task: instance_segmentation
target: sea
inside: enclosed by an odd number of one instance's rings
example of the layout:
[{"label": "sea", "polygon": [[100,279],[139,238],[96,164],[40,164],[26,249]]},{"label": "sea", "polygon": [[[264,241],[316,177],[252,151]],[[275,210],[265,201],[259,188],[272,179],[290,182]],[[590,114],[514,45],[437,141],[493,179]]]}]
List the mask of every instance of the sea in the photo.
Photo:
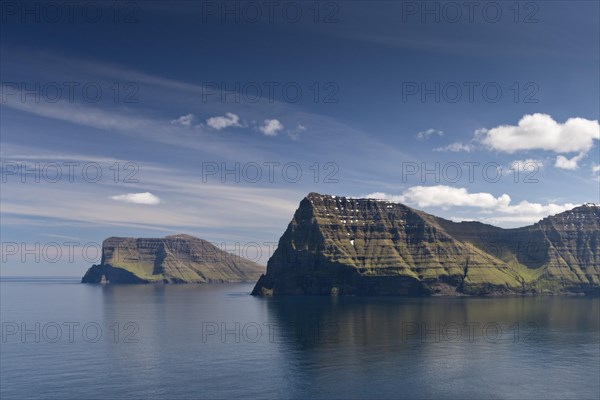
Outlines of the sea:
[{"label": "sea", "polygon": [[0,282],[0,317],[2,325],[0,360],[0,399],[428,399],[600,399],[600,299],[584,297],[517,297],[495,298],[450,297],[338,297],[292,296],[265,298],[251,296],[252,284],[181,285],[87,285],[74,278],[2,278]]}]

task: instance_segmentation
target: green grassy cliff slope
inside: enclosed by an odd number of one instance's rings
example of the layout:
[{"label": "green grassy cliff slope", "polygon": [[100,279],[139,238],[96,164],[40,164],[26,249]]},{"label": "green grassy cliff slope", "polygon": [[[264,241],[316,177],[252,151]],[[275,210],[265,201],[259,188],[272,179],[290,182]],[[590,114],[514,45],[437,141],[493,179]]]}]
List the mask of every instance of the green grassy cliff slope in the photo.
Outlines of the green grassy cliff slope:
[{"label": "green grassy cliff slope", "polygon": [[600,206],[586,205],[543,220],[534,225],[516,229],[503,229],[475,222],[455,223],[400,204],[370,199],[355,199],[310,193],[301,203],[268,264],[266,274],[262,276],[254,289],[253,294],[268,295],[287,294],[408,295],[460,294],[487,295],[549,293],[598,293],[600,269]]},{"label": "green grassy cliff slope", "polygon": [[123,238],[113,237],[106,239],[103,243],[101,264],[92,266],[86,273],[82,280],[83,283],[198,283],[255,281],[264,270],[262,266],[236,255],[225,252],[208,242],[188,235],[176,235],[163,238]]}]

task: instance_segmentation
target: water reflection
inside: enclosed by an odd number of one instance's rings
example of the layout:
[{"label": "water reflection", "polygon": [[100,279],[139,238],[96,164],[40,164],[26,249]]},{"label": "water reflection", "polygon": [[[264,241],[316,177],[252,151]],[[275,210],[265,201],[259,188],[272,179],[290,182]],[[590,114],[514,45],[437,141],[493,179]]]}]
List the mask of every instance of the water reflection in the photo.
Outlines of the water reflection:
[{"label": "water reflection", "polygon": [[524,342],[544,339],[544,334],[565,331],[598,332],[600,316],[600,302],[598,298],[574,298],[524,297],[489,299],[469,298],[423,298],[297,297],[265,298],[270,315],[284,327],[305,327],[296,331],[296,343],[305,346],[317,346],[325,344],[377,346],[391,346],[416,340],[420,342],[461,341],[470,342],[481,340],[488,342],[507,340]]},{"label": "water reflection", "polygon": [[[537,398],[542,392],[553,398],[555,393],[584,393],[592,397],[600,391],[597,373],[600,363],[599,325],[600,313],[600,299],[564,298],[511,298],[489,299],[461,298],[306,298],[291,297],[265,299],[271,317],[283,326],[320,327],[320,335],[315,336],[311,330],[283,340],[289,359],[289,366],[312,384],[296,389],[312,397],[369,397],[375,387],[379,398]],[[592,364],[596,369],[571,373],[581,363]]]},{"label": "water reflection", "polygon": [[[475,298],[255,297],[249,296],[252,285],[181,285],[104,286],[38,282],[2,282],[2,321],[34,323],[68,322],[97,323],[104,331],[102,339],[94,342],[82,339],[80,328],[72,343],[64,337],[61,341],[22,342],[19,335],[12,335],[8,343],[2,343],[0,384],[2,398],[54,398],[125,397],[156,398],[452,398],[598,398],[600,359],[600,299],[555,297],[479,299]],[[530,337],[525,328],[529,322],[535,329]],[[126,324],[131,322],[137,327],[134,336]],[[519,335],[515,337],[515,324],[519,324]],[[496,326],[503,331],[497,339]],[[456,328],[463,329],[459,338]]]}]

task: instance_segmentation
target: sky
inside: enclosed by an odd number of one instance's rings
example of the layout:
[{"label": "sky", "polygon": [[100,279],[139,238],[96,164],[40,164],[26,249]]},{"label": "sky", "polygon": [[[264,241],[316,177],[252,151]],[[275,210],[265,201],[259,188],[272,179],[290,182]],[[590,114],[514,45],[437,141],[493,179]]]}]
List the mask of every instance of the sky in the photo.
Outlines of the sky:
[{"label": "sky", "polygon": [[389,199],[455,221],[476,220],[507,228],[523,226],[587,202],[600,203],[600,72],[600,10],[598,1],[469,2],[357,1],[226,2],[204,1],[88,1],[2,1],[0,8],[0,151],[2,171],[0,202],[2,257],[0,276],[80,276],[99,259],[102,240],[109,236],[154,237],[185,233],[208,240],[225,250],[265,264],[303,197],[310,193]]}]

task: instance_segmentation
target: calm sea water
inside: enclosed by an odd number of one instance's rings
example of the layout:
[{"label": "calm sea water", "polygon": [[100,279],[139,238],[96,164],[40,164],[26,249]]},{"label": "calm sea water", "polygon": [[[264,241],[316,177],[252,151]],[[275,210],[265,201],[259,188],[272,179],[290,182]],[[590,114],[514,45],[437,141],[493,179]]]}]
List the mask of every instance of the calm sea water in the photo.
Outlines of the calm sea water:
[{"label": "calm sea water", "polygon": [[309,297],[257,298],[248,295],[253,285],[177,286],[87,286],[70,279],[4,279],[0,284],[2,332],[0,372],[2,399],[44,398],[59,399],[205,398],[210,399],[298,398],[549,399],[598,399],[600,395],[600,300],[587,298],[331,298]]}]

